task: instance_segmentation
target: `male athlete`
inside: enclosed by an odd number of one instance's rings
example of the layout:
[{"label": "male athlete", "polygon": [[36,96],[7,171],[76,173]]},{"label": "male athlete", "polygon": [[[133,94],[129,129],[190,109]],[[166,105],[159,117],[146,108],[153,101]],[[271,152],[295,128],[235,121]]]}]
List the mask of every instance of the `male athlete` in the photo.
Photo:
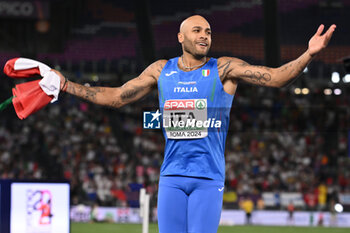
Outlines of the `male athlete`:
[{"label": "male athlete", "polygon": [[61,78],[61,90],[97,104],[118,108],[135,101],[139,100],[158,86],[159,98],[159,106],[163,114],[175,114],[177,110],[172,108],[180,104],[184,108],[192,108],[194,103],[199,103],[200,109],[205,116],[221,120],[221,128],[182,134],[173,133],[168,129],[163,129],[166,142],[165,146],[164,161],[161,167],[158,198],[158,224],[160,233],[212,233],[217,232],[221,213],[225,171],[224,150],[231,105],[239,81],[270,87],[282,87],[288,84],[300,74],[317,53],[326,47],[336,27],[334,24],[322,35],[324,25],[320,25],[315,35],[310,39],[308,49],[298,58],[278,68],[270,68],[262,66],[253,66],[239,59],[230,57],[221,57],[217,59],[206,57],[211,45],[211,29],[209,23],[202,17],[196,14],[184,20],[181,24],[177,39],[182,46],[182,56],[168,60],[159,60],[150,65],[137,77],[129,81],[122,86],[113,88],[105,87],[88,87],[69,81],[58,72]]}]

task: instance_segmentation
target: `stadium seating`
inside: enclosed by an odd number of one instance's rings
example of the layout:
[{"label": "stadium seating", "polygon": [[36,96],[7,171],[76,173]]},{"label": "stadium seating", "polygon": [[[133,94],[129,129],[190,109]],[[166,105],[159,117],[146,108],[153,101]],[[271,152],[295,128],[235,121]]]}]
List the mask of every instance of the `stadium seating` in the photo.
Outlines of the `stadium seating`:
[{"label": "stadium seating", "polygon": [[[164,142],[161,131],[156,132],[142,129],[142,109],[157,102],[157,95],[152,95],[140,103],[117,110],[112,110],[86,103],[67,95],[63,95],[58,103],[50,106],[23,121],[14,118],[5,118],[0,128],[1,178],[70,179],[72,186],[72,202],[77,203],[92,203],[96,201],[101,205],[135,206],[129,185],[133,183],[145,186],[155,199],[163,153]],[[278,90],[241,85],[236,94],[231,115],[231,122],[226,150],[226,187],[228,191],[234,191],[238,196],[261,193],[270,191],[307,193],[316,192],[319,184],[325,184],[328,190],[340,192],[349,191],[350,176],[345,166],[338,166],[347,161],[347,118],[348,95],[342,95],[336,98],[330,98],[322,93],[316,93],[306,96],[293,96],[286,90]]]},{"label": "stadium seating", "polygon": [[[142,128],[142,111],[158,103],[156,92],[138,103],[115,110],[93,105],[63,94],[59,102],[49,106],[23,121],[18,120],[11,108],[2,113],[0,129],[0,178],[33,179],[70,179],[73,204],[91,204],[97,201],[100,205],[137,206],[137,190],[143,185],[151,195],[151,203],[155,204],[160,167],[163,159],[164,140],[160,131],[147,131]],[[226,189],[229,193],[230,207],[238,208],[239,198],[245,195],[254,195],[256,203],[264,192],[301,192],[306,196],[310,193],[316,194],[325,185],[327,192],[327,202],[333,196],[341,192],[350,192],[350,179],[347,143],[349,91],[345,84],[342,96],[324,96],[322,86],[312,85],[312,93],[308,95],[295,95],[288,89],[277,90],[240,84],[235,98],[231,115],[231,123],[226,148]],[[102,1],[88,0],[82,23],[75,28],[65,43],[64,50],[56,53],[37,53],[38,59],[49,64],[60,66],[62,70],[71,72],[71,79],[79,82],[90,73],[113,73],[113,80],[92,85],[120,86],[126,74],[136,75],[142,68],[132,3],[107,0]],[[189,14],[202,13],[211,23],[213,30],[213,44],[211,52],[213,56],[230,55],[239,57],[256,64],[262,64],[264,60],[263,26],[261,1],[237,0],[204,1],[203,9],[209,9],[201,12],[196,4],[181,5],[171,2],[164,11],[164,2],[157,0],[152,9],[153,23],[157,58],[168,58],[179,54],[180,49],[176,36],[180,21]],[[281,58],[286,61],[296,58],[306,49],[307,41],[321,22],[328,25],[335,21],[341,29],[326,51],[322,52],[309,67],[309,77],[325,79],[338,66],[341,58],[350,55],[348,40],[350,32],[346,24],[350,1],[343,1],[342,9],[322,8],[317,0],[305,0],[295,1],[279,0],[280,24]],[[18,52],[0,52],[0,65],[4,64],[10,58],[20,56]],[[1,86],[1,96],[5,98],[5,93],[10,93],[10,83]],[[322,22],[310,20],[315,11]]]}]

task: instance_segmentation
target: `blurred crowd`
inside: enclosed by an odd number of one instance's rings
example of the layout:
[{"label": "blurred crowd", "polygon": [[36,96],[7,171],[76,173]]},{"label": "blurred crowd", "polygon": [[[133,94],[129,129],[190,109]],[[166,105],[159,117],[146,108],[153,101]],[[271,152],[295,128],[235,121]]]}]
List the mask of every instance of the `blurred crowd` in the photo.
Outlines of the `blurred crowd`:
[{"label": "blurred crowd", "polygon": [[[22,121],[17,118],[11,107],[3,112],[0,118],[0,178],[33,179],[66,179],[70,181],[72,204],[96,204],[107,206],[123,206],[138,207],[138,189],[145,187],[152,197],[151,204],[155,206],[160,167],[163,159],[164,140],[161,130],[144,130],[142,122],[142,110],[158,109],[157,93],[155,92],[140,102],[120,109],[112,109],[88,103],[67,94],[61,94],[59,102],[51,105]],[[237,195],[256,195],[261,197],[262,192],[299,192],[304,194],[305,202],[313,201],[315,205],[326,205],[331,197],[340,192],[350,192],[350,179],[348,147],[348,110],[350,95],[345,92],[338,96],[325,96],[322,89],[315,89],[308,95],[296,95],[291,91],[291,87],[284,89],[277,89],[240,85],[234,99],[231,115],[231,122],[226,145],[226,192],[233,192]]]}]

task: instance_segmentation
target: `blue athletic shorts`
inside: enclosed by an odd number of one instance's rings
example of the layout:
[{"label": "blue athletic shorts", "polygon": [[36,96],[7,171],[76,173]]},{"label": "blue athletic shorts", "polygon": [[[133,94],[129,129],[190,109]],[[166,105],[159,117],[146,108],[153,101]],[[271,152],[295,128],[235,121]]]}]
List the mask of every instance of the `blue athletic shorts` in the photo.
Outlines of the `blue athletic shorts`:
[{"label": "blue athletic shorts", "polygon": [[217,231],[220,219],[222,206],[224,187],[224,182],[201,178],[177,176],[161,176],[159,181],[158,200],[158,219],[159,233],[216,233]]}]

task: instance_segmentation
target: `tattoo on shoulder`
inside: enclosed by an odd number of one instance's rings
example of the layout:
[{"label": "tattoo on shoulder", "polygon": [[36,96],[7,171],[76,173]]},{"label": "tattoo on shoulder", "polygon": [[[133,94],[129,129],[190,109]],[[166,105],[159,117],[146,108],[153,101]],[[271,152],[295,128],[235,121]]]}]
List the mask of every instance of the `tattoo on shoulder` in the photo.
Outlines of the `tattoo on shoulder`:
[{"label": "tattoo on shoulder", "polygon": [[163,65],[160,61],[159,64],[157,65],[157,69],[158,75],[157,73],[158,77],[161,73],[164,67],[164,63]]},{"label": "tattoo on shoulder", "polygon": [[248,63],[244,61],[243,61],[237,65],[244,67],[249,66],[249,63]]},{"label": "tattoo on shoulder", "polygon": [[218,72],[221,80],[225,78],[229,70],[230,69],[228,69],[231,63],[231,60],[226,61],[224,64],[219,63],[218,66]]},{"label": "tattoo on shoulder", "polygon": [[154,63],[153,63],[149,68],[148,67],[146,72],[150,72],[153,79],[157,82],[160,75],[164,66],[164,62],[161,60],[162,61],[158,61]]}]

